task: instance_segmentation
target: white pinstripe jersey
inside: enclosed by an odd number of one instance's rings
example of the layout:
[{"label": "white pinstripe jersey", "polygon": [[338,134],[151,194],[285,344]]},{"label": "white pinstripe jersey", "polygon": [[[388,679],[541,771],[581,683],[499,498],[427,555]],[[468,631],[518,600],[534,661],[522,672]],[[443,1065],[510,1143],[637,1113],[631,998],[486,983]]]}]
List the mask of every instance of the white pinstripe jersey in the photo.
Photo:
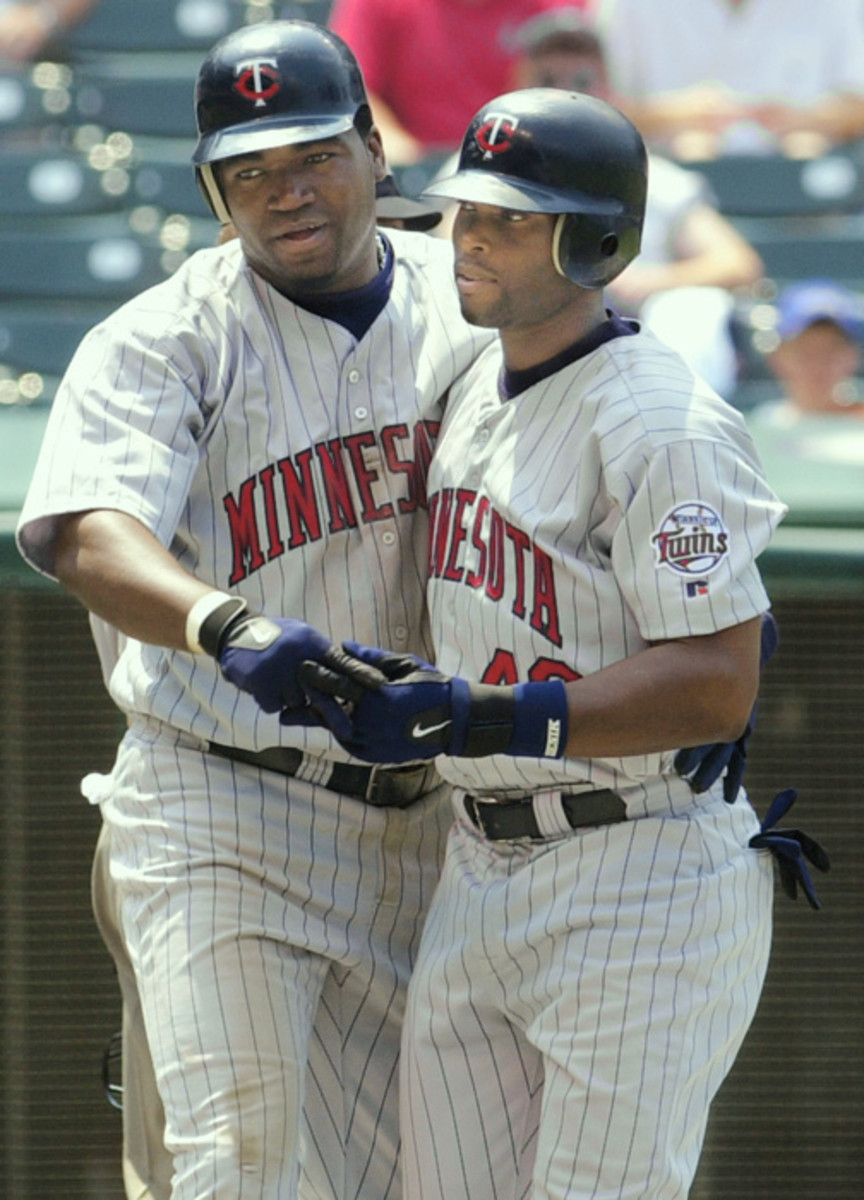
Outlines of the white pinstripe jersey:
[{"label": "white pinstripe jersey", "polygon": [[[753,618],[770,606],[755,562],[786,510],[764,481],[758,458],[740,415],[690,372],[678,355],[646,331],[614,339],[506,402],[499,399],[500,346],[488,347],[451,396],[429,482],[431,528],[429,602],[439,667],[445,672],[494,683],[581,677],[638,652],[652,641],[709,633]],[[527,791],[585,783],[626,791],[670,771],[674,753],[612,760],[442,759],[442,774],[471,792]]]},{"label": "white pinstripe jersey", "polygon": [[[253,609],[275,616],[297,616],[333,636],[430,654],[423,602],[427,532],[424,482],[447,391],[491,335],[471,328],[461,319],[452,279],[452,247],[427,235],[387,232],[397,254],[390,302],[359,342],[342,326],[302,310],[250,272],[237,241],[194,255],[173,277],[124,306],[84,338],[57,396],[19,525],[19,547],[30,563],[49,574],[56,515],[94,508],[118,509],[141,520],[190,572],[220,589],[245,596]],[[119,660],[111,672],[110,693],[125,712],[145,714],[203,738],[255,748],[287,743],[345,758],[325,730],[286,729],[222,677],[214,660],[121,639]]]}]

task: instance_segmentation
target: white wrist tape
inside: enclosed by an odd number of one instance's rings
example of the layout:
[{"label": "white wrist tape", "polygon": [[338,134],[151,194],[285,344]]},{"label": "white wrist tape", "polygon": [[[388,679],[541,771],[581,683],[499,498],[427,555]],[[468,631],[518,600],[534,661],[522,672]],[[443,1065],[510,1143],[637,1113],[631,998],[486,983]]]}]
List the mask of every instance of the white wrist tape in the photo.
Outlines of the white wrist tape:
[{"label": "white wrist tape", "polygon": [[199,639],[203,623],[213,612],[227,601],[237,600],[240,598],[218,591],[214,591],[206,594],[193,604],[187,615],[185,629],[185,636],[188,649],[193,653],[205,653]]}]

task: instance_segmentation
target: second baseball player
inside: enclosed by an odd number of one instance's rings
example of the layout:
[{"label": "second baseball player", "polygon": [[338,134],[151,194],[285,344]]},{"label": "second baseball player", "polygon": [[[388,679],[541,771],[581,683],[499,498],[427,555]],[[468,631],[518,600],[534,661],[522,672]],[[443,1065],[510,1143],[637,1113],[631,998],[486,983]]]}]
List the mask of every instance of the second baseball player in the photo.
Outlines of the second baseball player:
[{"label": "second baseball player", "polygon": [[369,760],[400,761],[435,755],[455,790],[456,820],[411,983],[402,1054],[403,1152],[406,1200],[638,1200],[683,1200],[694,1176],[711,1101],[735,1057],[758,1003],[769,955],[773,885],[771,857],[748,846],[761,827],[743,790],[725,800],[721,781],[698,797],[674,769],[677,748],[736,738],[746,723],[758,685],[760,624],[770,604],[755,564],[785,510],[765,481],[742,419],[655,337],[604,309],[602,289],[638,252],[646,188],[645,148],[635,127],[603,101],[558,90],[538,89],[501,96],[480,110],[465,137],[456,174],[429,190],[460,203],[454,227],[457,287],[468,321],[501,333],[452,392],[430,476],[430,603],[437,671],[374,648],[350,646],[357,659],[381,672],[374,686],[357,686],[320,664],[301,669],[311,693],[348,698],[346,710],[325,709],[345,748]]}]

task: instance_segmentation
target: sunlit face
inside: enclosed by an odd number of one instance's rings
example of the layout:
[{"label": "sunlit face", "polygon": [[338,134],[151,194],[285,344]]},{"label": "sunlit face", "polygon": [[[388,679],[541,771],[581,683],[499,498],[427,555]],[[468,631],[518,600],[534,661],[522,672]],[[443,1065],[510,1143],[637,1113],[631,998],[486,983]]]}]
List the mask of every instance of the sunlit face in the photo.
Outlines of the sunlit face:
[{"label": "sunlit face", "polygon": [[378,134],[374,129],[365,142],[354,129],[345,134],[324,140],[275,148],[234,157],[218,164],[218,176],[229,212],[251,266],[266,280],[287,296],[348,290],[370,282],[377,270],[375,239],[375,183],[385,172],[383,152]]},{"label": "sunlit face", "polygon": [[861,366],[861,349],[834,321],[822,320],[813,323],[796,336],[783,343],[774,353],[771,360],[774,371],[786,386],[787,393],[804,409],[813,412],[837,412],[842,401],[844,385],[856,375]]},{"label": "sunlit face", "polygon": [[552,242],[556,217],[548,214],[521,212],[489,205],[462,202],[454,220],[453,239],[456,253],[455,276],[463,315],[473,324],[501,329],[523,328],[547,322],[572,304],[576,290],[573,284],[558,273],[553,263]]},{"label": "sunlit face", "polygon": [[577,50],[556,47],[551,44],[549,49],[540,49],[535,53],[524,58],[517,67],[517,82],[519,87],[549,87],[593,95],[605,100],[609,99],[609,84],[603,62],[594,55]]}]

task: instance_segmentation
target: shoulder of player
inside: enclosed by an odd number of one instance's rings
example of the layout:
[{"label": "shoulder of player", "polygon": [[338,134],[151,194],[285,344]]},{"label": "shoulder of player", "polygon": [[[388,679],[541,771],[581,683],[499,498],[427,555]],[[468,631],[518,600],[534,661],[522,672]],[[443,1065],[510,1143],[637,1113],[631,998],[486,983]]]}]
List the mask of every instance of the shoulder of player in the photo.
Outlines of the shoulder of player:
[{"label": "shoulder of player", "polygon": [[440,238],[430,233],[387,228],[385,235],[393,246],[396,266],[408,270],[431,270],[445,272],[452,285],[453,260],[453,247],[448,239]]},{"label": "shoulder of player", "polygon": [[635,336],[618,338],[603,345],[585,361],[591,374],[573,377],[574,396],[590,410],[593,427],[600,438],[616,446],[631,445],[635,452],[647,454],[676,442],[704,440],[742,444],[749,441],[743,416],[693,372],[681,356],[643,328]]},{"label": "shoulder of player", "polygon": [[[550,433],[559,440],[571,434],[575,438],[574,453],[577,457],[589,438],[614,491],[618,475],[625,489],[628,476],[638,476],[656,455],[667,453],[674,447],[688,447],[688,454],[710,445],[752,460],[754,447],[741,413],[716,394],[707,383],[696,378],[679,355],[652,336],[637,334],[610,342],[537,384],[512,411],[521,421],[548,420]],[[502,364],[501,343],[495,338],[453,384],[448,394],[444,428],[476,424],[491,410],[499,409],[498,379]],[[563,414],[571,406],[574,419],[567,428]]]}]

